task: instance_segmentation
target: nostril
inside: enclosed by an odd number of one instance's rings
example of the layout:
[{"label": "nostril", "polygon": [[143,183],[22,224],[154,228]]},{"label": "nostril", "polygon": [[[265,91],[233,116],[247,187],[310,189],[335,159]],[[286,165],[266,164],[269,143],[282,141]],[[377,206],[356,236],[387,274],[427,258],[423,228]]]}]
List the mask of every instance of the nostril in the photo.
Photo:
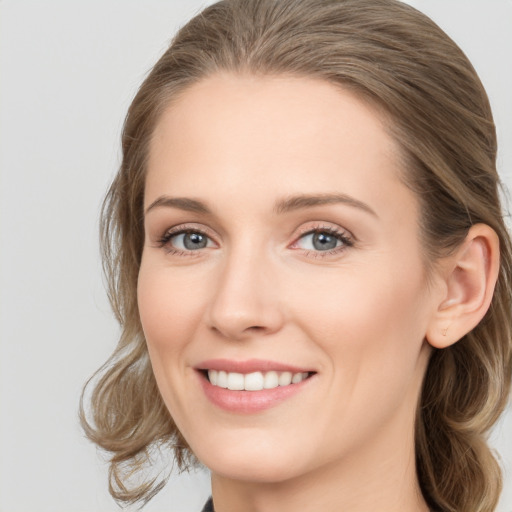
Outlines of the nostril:
[{"label": "nostril", "polygon": [[249,335],[262,335],[272,330],[264,326],[254,325],[255,326],[242,327],[238,330],[236,327],[225,325],[224,328],[218,326],[212,325],[211,328],[215,333],[223,337],[229,338],[235,340],[241,340],[245,339]]}]

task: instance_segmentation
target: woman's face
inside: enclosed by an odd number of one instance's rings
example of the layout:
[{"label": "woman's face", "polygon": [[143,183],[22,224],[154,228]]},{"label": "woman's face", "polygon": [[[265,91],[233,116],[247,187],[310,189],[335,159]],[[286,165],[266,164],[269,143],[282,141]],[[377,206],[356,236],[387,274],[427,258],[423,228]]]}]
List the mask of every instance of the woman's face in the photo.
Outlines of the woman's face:
[{"label": "woman's face", "polygon": [[392,467],[391,461],[411,457],[416,402],[430,352],[424,336],[436,305],[436,285],[428,287],[419,240],[417,199],[401,181],[397,149],[374,111],[351,94],[322,81],[306,78],[237,76],[219,73],[191,87],[162,115],[151,144],[145,195],[145,243],[137,288],[140,314],[157,383],[173,419],[198,458],[217,475],[260,482],[279,482],[325,467],[347,468],[377,460]]}]

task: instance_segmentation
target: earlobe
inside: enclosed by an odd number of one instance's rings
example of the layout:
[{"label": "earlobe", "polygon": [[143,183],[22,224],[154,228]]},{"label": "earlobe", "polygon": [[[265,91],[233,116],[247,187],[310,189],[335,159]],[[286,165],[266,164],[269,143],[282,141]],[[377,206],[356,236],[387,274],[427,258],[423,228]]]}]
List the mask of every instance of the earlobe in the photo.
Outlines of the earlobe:
[{"label": "earlobe", "polygon": [[475,327],[482,319],[486,313],[491,302],[499,270],[499,240],[494,230],[486,224],[475,224],[469,231],[462,245],[450,256],[446,258],[442,265],[444,272],[443,278],[445,290],[429,324],[426,336],[429,343],[436,348],[444,348],[458,341]]}]

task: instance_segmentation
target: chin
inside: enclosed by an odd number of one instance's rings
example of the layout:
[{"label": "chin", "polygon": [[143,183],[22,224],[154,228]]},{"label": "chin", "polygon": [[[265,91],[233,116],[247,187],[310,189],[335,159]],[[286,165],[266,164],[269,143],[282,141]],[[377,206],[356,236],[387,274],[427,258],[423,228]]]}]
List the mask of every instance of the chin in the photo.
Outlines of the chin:
[{"label": "chin", "polygon": [[293,479],[293,478],[299,475],[288,465],[284,466],[268,460],[262,461],[249,461],[245,460],[233,461],[228,460],[224,461],[216,461],[208,466],[212,473],[234,480],[263,484],[278,483]]},{"label": "chin", "polygon": [[288,456],[285,451],[276,446],[262,446],[258,443],[239,443],[233,442],[229,445],[223,444],[219,445],[222,449],[216,450],[206,449],[204,453],[200,450],[196,454],[200,461],[214,473],[235,480],[259,483],[277,483],[291,479],[300,474],[300,469],[297,464],[297,450]]}]

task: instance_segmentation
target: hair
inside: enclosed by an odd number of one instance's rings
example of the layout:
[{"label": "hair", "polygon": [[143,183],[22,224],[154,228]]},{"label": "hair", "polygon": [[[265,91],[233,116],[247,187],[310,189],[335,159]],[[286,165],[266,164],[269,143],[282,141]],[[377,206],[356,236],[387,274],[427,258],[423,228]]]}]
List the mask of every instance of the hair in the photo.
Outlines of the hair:
[{"label": "hair", "polygon": [[[145,79],[127,112],[122,137],[122,163],[105,199],[101,219],[102,254],[110,301],[122,331],[115,353],[86,384],[80,404],[80,417],[87,436],[110,454],[110,492],[117,501],[126,503],[147,502],[165,483],[166,476],[129,483],[133,475],[146,475],[155,447],[172,448],[179,469],[186,469],[197,462],[175,425],[160,396],[150,364],[138,311],[136,287],[144,241],[143,200],[149,143],[161,113],[191,85],[217,72],[271,76],[278,75],[317,78],[353,92],[385,114],[386,126],[401,150],[404,181],[417,195],[421,209],[420,229],[426,261],[433,262],[457,249],[474,223],[485,223],[494,229],[500,241],[500,270],[491,305],[482,322],[453,346],[433,351],[425,376],[415,424],[416,469],[423,496],[432,510],[448,512],[495,510],[502,484],[500,468],[486,442],[488,432],[506,406],[510,389],[512,361],[511,324],[511,245],[500,207],[500,183],[496,168],[496,134],[488,98],[475,70],[459,47],[427,16],[396,0],[224,0],[207,7],[179,30],[168,48]],[[85,412],[85,390],[92,386],[92,395],[88,397],[91,419]]]}]

